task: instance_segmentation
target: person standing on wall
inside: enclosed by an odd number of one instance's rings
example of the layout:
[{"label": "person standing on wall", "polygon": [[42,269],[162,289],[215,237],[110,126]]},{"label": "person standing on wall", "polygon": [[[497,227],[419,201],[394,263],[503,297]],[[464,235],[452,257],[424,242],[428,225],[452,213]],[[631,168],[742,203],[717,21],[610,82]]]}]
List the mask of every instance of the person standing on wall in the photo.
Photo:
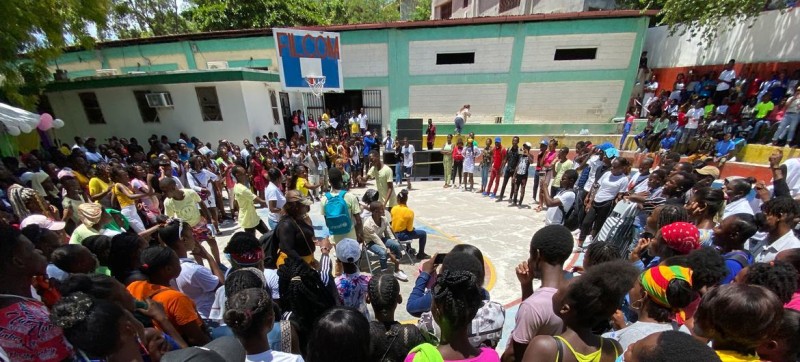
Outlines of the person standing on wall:
[{"label": "person standing on wall", "polygon": [[432,119],[428,119],[428,127],[426,132],[427,148],[428,150],[432,150],[433,148],[434,143],[436,135],[436,128],[432,121]]},{"label": "person standing on wall", "polygon": [[651,99],[655,97],[655,93],[659,86],[659,84],[656,79],[656,75],[652,74],[649,80],[645,82],[644,87],[644,93],[642,101],[642,110],[640,115],[643,117],[647,117],[649,112],[648,106],[651,100]]},{"label": "person standing on wall", "polygon": [[731,87],[735,84],[736,78],[736,73],[734,69],[735,59],[731,59],[725,66],[724,70],[719,74],[715,92],[713,97],[715,105],[721,105],[724,98],[729,96]]},{"label": "person standing on wall", "polygon": [[471,116],[470,109],[470,104],[465,104],[456,114],[455,121],[454,119],[455,125],[455,131],[456,135],[460,135],[463,128],[466,122],[468,117]]}]

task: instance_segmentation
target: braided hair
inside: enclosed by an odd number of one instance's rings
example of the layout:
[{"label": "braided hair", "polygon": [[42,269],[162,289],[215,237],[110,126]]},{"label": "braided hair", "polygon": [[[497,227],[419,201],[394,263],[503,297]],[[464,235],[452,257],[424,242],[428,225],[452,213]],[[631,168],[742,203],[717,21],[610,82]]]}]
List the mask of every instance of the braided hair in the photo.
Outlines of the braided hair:
[{"label": "braided hair", "polygon": [[121,307],[111,302],[100,299],[94,299],[80,291],[58,301],[51,309],[50,316],[53,323],[62,329],[66,338],[71,344],[91,357],[104,357],[116,351],[119,347],[119,324],[125,312]]},{"label": "braided hair", "polygon": [[313,327],[314,323],[322,313],[336,305],[335,299],[323,284],[320,274],[299,258],[287,258],[285,263],[278,269],[280,298],[279,302],[282,311],[290,314],[288,319],[297,325],[302,349],[306,344],[306,339]]},{"label": "braided hair", "polygon": [[437,279],[432,292],[434,308],[438,308],[440,312],[436,321],[442,328],[442,341],[446,340],[445,334],[449,335],[458,330],[468,327],[478,310],[482,305],[482,294],[477,282],[476,277],[473,273],[465,271],[453,270],[445,270]]},{"label": "braided hair", "polygon": [[396,278],[389,274],[384,274],[373,278],[372,278],[368,285],[368,294],[376,316],[380,314],[384,315],[388,317],[392,314],[397,305],[397,298],[400,294],[400,286]]},{"label": "braided hair", "polygon": [[677,205],[665,204],[660,206],[659,205],[660,210],[657,221],[657,230],[659,230],[664,226],[671,224],[675,222],[688,222],[688,214],[685,209],[683,205]]},{"label": "braided hair", "polygon": [[248,337],[260,333],[260,329],[267,323],[271,323],[274,318],[273,311],[273,304],[270,295],[262,288],[251,288],[242,290],[226,300],[226,310],[223,317],[225,322],[237,337]]}]

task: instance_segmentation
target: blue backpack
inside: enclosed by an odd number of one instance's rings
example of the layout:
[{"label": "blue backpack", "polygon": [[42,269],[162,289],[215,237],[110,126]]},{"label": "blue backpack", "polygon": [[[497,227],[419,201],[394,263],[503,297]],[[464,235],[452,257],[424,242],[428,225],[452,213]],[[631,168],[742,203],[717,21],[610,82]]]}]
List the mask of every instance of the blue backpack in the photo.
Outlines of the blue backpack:
[{"label": "blue backpack", "polygon": [[353,223],[350,209],[344,198],[346,191],[342,190],[338,195],[332,196],[330,192],[326,192],[327,203],[324,208],[324,214],[326,225],[332,235],[338,235],[347,234],[352,229]]}]

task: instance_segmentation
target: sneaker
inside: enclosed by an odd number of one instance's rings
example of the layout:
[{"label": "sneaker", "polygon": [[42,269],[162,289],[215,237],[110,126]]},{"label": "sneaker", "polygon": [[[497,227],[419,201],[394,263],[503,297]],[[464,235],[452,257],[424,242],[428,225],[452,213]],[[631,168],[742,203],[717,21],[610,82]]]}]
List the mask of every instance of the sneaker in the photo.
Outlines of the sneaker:
[{"label": "sneaker", "polygon": [[419,260],[430,259],[431,257],[430,255],[423,253],[425,252],[421,252],[416,254],[415,258],[419,261]]},{"label": "sneaker", "polygon": [[482,192],[482,196],[488,196],[488,193],[486,192]]},{"label": "sneaker", "polygon": [[499,196],[496,200],[498,202],[504,201],[503,200],[503,195]]},{"label": "sneaker", "polygon": [[491,199],[495,199],[495,194],[493,193],[489,193],[490,200]]},{"label": "sneaker", "polygon": [[408,278],[406,274],[401,270],[398,271],[393,273],[393,276],[397,279],[404,282],[408,281]]}]

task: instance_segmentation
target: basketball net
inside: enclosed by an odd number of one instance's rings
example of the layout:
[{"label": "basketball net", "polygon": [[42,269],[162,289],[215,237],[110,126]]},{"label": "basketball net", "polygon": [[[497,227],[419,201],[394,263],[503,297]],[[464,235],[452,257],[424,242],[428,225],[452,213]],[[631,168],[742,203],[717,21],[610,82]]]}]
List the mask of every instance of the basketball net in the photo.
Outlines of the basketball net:
[{"label": "basketball net", "polygon": [[311,90],[311,93],[317,97],[319,97],[322,95],[325,83],[326,77],[324,76],[306,76],[305,78],[306,82]]}]

